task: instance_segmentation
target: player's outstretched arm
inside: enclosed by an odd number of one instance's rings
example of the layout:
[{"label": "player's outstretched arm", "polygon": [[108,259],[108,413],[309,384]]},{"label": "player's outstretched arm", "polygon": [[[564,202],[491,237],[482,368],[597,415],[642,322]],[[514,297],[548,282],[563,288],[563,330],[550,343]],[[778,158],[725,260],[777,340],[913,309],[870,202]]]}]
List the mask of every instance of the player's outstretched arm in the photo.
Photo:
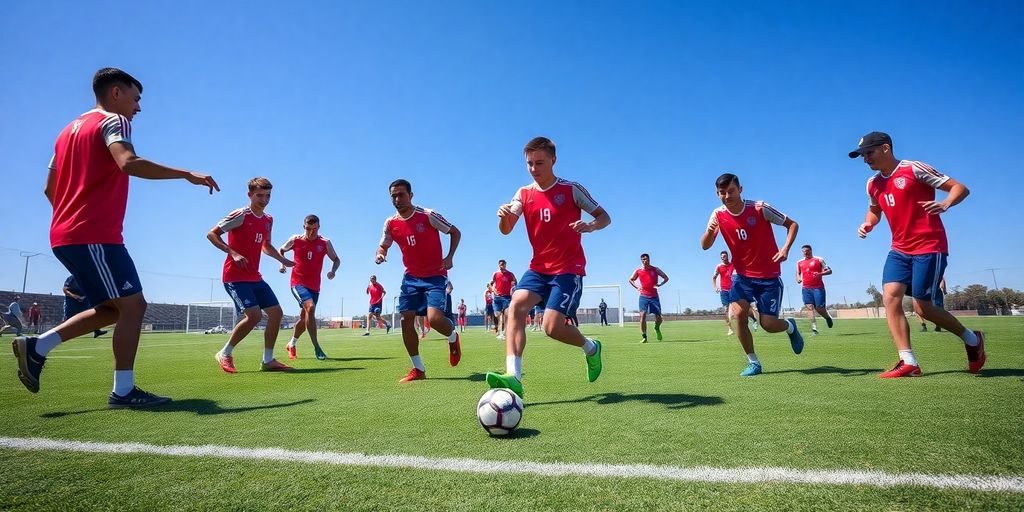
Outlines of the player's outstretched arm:
[{"label": "player's outstretched arm", "polygon": [[332,262],[332,266],[327,275],[328,279],[331,280],[335,277],[337,271],[340,266],[341,262],[340,258],[333,246],[332,242],[328,241],[327,246],[327,256]]},{"label": "player's outstretched arm", "polygon": [[798,265],[796,271],[796,283],[798,284],[802,284],[802,276],[800,271],[799,264]]},{"label": "player's outstretched arm", "polygon": [[717,293],[721,292],[720,291],[720,290],[717,279],[718,279],[718,270],[716,269],[713,274],[711,279],[713,290]]},{"label": "player's outstretched arm", "polygon": [[448,253],[445,257],[442,263],[446,270],[450,270],[454,265],[453,261],[454,255],[458,247],[461,240],[461,231],[452,224],[448,233],[450,240]]},{"label": "player's outstretched arm", "polygon": [[590,214],[594,216],[594,220],[590,222],[585,222],[581,220],[573,222],[570,226],[571,228],[580,233],[587,233],[596,231],[604,228],[611,224],[611,219],[608,213],[603,207],[599,207]]},{"label": "player's outstretched arm", "polygon": [[[283,256],[287,251],[293,250],[294,243],[293,238],[289,238],[277,251]],[[279,268],[279,273],[285,273],[287,268],[285,265],[281,264]]]},{"label": "player's outstretched arm", "polygon": [[135,154],[133,145],[122,142],[115,142],[108,147],[117,164],[121,170],[130,175],[146,179],[184,179],[194,184],[208,187],[210,195],[215,191],[220,191],[219,186],[211,176],[203,174],[172,168],[150,161]]},{"label": "player's outstretched arm", "polygon": [[799,227],[797,222],[792,219],[787,217],[782,226],[787,229],[787,236],[786,241],[781,249],[771,258],[776,262],[784,262],[788,258],[788,254],[796,238]]},{"label": "player's outstretched arm", "polygon": [[262,248],[262,252],[278,261],[283,267],[292,267],[296,264],[284,256],[271,242],[269,231],[267,238],[263,241]]}]

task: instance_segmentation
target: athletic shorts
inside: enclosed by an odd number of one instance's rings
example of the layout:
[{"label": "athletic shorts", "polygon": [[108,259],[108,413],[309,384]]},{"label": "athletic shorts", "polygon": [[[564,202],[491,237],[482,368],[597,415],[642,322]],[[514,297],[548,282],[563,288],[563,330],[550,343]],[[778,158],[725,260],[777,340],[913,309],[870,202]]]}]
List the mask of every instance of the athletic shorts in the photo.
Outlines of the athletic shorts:
[{"label": "athletic shorts", "polygon": [[941,308],[944,308],[944,295],[941,291],[941,289],[939,289],[936,296],[934,296],[933,301],[934,305],[935,305]]},{"label": "athletic shorts", "polygon": [[639,296],[639,311],[644,312],[648,314],[661,315],[661,306],[659,297],[653,297]]},{"label": "athletic shorts", "polygon": [[457,320],[457,324],[460,326],[466,326],[467,318],[466,316],[458,316]]},{"label": "athletic shorts", "polygon": [[436,276],[421,278],[405,274],[401,286],[398,306],[399,312],[415,311],[417,316],[426,316],[428,307],[437,309],[447,314],[446,307],[446,289],[448,281],[446,276]]},{"label": "athletic shorts", "polygon": [[92,305],[99,305],[109,300],[133,295],[143,290],[134,263],[123,244],[83,244],[54,247],[52,251],[57,258],[75,278],[85,296]]},{"label": "athletic shorts", "polygon": [[236,310],[239,314],[243,313],[246,309],[257,307],[262,310],[279,305],[279,301],[270,287],[264,280],[252,282],[234,282],[224,283],[224,287],[234,303]]},{"label": "athletic shorts", "polygon": [[517,286],[517,290],[524,290],[535,293],[541,297],[540,305],[547,309],[556,311],[567,317],[575,316],[579,304],[583,288],[583,276],[572,274],[559,274],[555,275],[541,274],[528,269],[523,275]]},{"label": "athletic shorts", "polygon": [[369,305],[368,313],[373,314],[380,314],[383,310],[382,306],[384,301],[380,300],[382,301],[375,303]]},{"label": "athletic shorts", "polygon": [[728,306],[731,302],[730,294],[730,290],[720,290],[720,300],[722,306]]},{"label": "athletic shorts", "polygon": [[826,293],[824,288],[802,288],[802,293],[803,303],[806,305],[812,305],[817,308],[822,308],[826,307]]},{"label": "athletic shorts", "polygon": [[92,308],[92,307],[88,300],[78,301],[69,297],[65,296],[63,307],[64,320],[67,320],[77,314]]},{"label": "athletic shorts", "polygon": [[916,300],[931,301],[941,293],[939,286],[946,268],[948,255],[940,253],[933,253],[918,255],[908,255],[892,249],[888,254],[883,270],[883,285],[889,283],[901,283],[907,286],[907,293]]},{"label": "athletic shorts", "polygon": [[496,313],[501,313],[507,309],[510,305],[511,297],[509,296],[505,296],[495,295],[493,299],[493,308]]},{"label": "athletic shorts", "polygon": [[314,291],[302,285],[296,285],[291,287],[291,290],[300,307],[308,300],[312,300],[314,306],[318,303],[319,291]]},{"label": "athletic shorts", "polygon": [[488,303],[485,307],[485,315],[488,316],[494,316],[494,310],[492,305]]},{"label": "athletic shorts", "polygon": [[730,302],[736,302],[742,300],[756,304],[760,314],[778,317],[780,310],[784,287],[780,278],[762,279],[748,278],[739,274],[735,274],[730,292]]}]

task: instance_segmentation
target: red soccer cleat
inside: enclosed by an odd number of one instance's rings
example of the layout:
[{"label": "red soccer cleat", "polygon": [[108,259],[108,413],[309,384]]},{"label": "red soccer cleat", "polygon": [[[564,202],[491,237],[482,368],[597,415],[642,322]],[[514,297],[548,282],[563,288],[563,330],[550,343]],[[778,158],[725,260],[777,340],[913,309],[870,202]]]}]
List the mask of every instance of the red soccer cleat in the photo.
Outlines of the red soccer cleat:
[{"label": "red soccer cleat", "polygon": [[973,347],[965,344],[965,348],[968,360],[968,371],[974,374],[978,373],[984,365],[986,361],[986,356],[984,348],[984,335],[982,331],[973,331],[977,337],[979,342],[977,346]]},{"label": "red soccer cleat", "polygon": [[296,346],[292,345],[286,345],[286,350],[288,354],[289,359],[293,360],[297,358],[296,350]]},{"label": "red soccer cleat", "polygon": [[406,376],[399,380],[399,383],[405,383],[417,380],[426,380],[425,372],[413,367]]},{"label": "red soccer cleat", "polygon": [[456,331],[456,342],[448,344],[450,352],[449,359],[451,367],[456,367],[459,363],[461,359],[461,353],[460,336]]},{"label": "red soccer cleat", "polygon": [[229,355],[224,355],[219,352],[215,354],[215,358],[218,362],[223,371],[230,373],[238,373],[233,363],[233,357]]},{"label": "red soccer cleat", "polygon": [[261,371],[290,371],[294,368],[279,362],[273,358],[270,362],[266,363],[261,363]]},{"label": "red soccer cleat", "polygon": [[880,373],[880,378],[921,377],[922,373],[919,366],[906,364],[901,358],[894,367],[894,368],[886,372]]}]

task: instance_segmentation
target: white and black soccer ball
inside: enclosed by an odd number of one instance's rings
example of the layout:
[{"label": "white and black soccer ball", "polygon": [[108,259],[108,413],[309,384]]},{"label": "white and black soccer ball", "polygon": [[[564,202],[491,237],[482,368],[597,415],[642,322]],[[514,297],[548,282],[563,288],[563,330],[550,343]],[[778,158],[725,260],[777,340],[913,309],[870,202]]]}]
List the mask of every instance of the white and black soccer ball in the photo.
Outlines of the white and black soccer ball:
[{"label": "white and black soccer ball", "polygon": [[482,427],[492,436],[501,436],[508,435],[516,429],[521,421],[524,408],[524,404],[521,398],[512,390],[505,388],[489,389],[480,399],[477,406],[477,416]]}]

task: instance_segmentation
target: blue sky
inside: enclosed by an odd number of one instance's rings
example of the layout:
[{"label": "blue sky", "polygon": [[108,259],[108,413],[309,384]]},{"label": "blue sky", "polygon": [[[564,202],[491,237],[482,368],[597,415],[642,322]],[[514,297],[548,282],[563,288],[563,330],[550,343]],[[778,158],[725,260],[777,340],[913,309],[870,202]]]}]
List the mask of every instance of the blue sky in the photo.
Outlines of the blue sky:
[{"label": "blue sky", "polygon": [[[270,3],[142,2],[105,8],[79,2],[0,3],[0,61],[8,72],[0,85],[7,121],[0,128],[6,233],[0,246],[0,289],[20,289],[24,263],[17,250],[44,252],[31,261],[28,290],[58,293],[66,273],[48,251],[49,207],[41,192],[55,136],[66,123],[92,106],[90,78],[98,67],[119,66],[142,80],[146,91],[132,131],[138,153],[161,163],[213,174],[224,190],[213,197],[184,182],[132,181],[124,235],[150,301],[189,302],[228,299],[218,281],[223,256],[204,235],[223,214],[246,204],[245,181],[264,175],[276,185],[268,211],[275,217],[275,244],[298,232],[304,215],[316,212],[343,259],[338,278],[323,285],[320,314],[347,315],[365,311],[365,281],[374,272],[390,292],[396,292],[402,271],[399,257],[377,268],[372,260],[384,218],[393,213],[385,187],[398,176],[412,180],[417,204],[439,210],[465,233],[451,275],[458,297],[473,306],[500,257],[519,275],[529,263],[530,251],[522,225],[508,238],[497,233],[495,210],[530,179],[520,150],[533,135],[549,135],[560,146],[556,175],[582,182],[613,217],[609,229],[583,237],[589,262],[587,284],[622,284],[627,307],[635,307],[635,294],[625,283],[643,251],[672,278],[662,292],[665,309],[717,307],[709,279],[723,243],[704,253],[697,241],[717,200],[712,181],[725,170],[741,176],[747,198],[767,200],[801,224],[797,245],[810,243],[835,271],[826,281],[831,300],[865,300],[868,283],[878,283],[889,239],[884,226],[865,241],[855,235],[865,209],[866,165],[845,155],[865,132],[879,129],[893,135],[897,157],[926,161],[968,185],[973,194],[944,217],[951,241],[949,285],[992,282],[988,268],[997,268],[998,285],[1024,288],[1019,214],[1007,201],[1022,183],[1017,151],[1024,140],[1024,12],[1019,2],[900,2],[870,11],[842,3],[577,2],[374,2]],[[275,262],[264,257],[262,271],[288,312],[298,311]],[[797,248],[783,267],[789,301],[800,302],[793,275]]]}]

